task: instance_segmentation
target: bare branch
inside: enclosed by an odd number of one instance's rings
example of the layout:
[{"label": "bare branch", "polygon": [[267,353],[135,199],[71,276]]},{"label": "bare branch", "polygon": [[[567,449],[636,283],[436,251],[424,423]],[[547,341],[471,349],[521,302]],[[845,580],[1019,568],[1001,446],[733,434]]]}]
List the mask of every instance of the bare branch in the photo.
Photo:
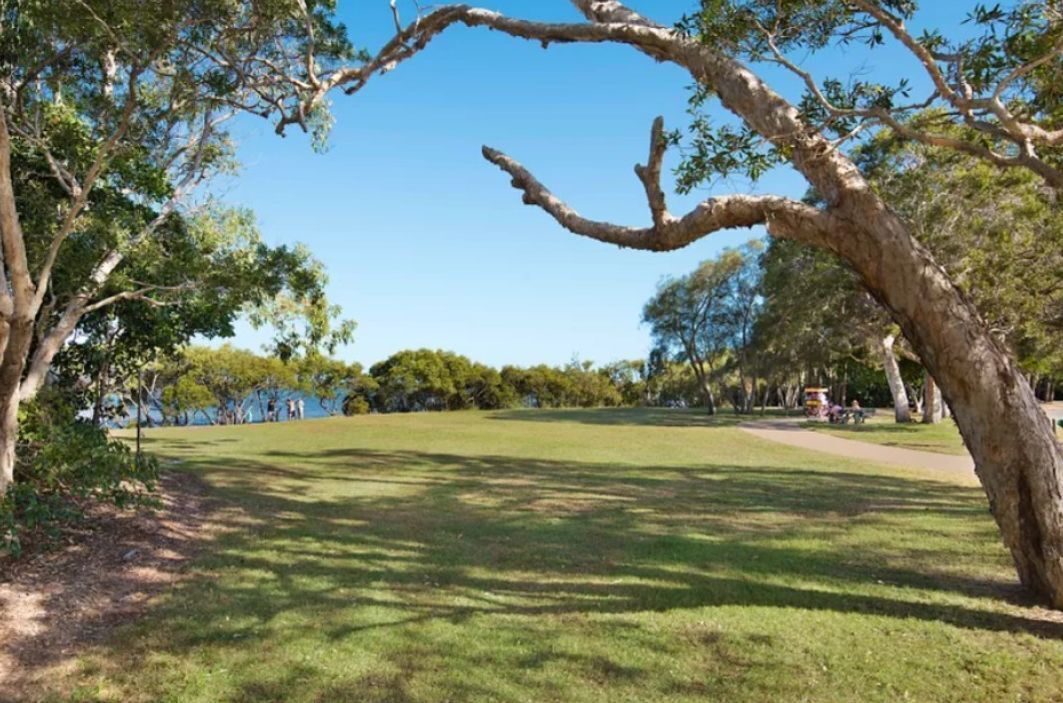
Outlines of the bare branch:
[{"label": "bare branch", "polygon": [[103,298],[82,308],[82,315],[90,313],[124,300],[138,300],[146,303],[154,307],[162,307],[172,304],[168,302],[149,297],[149,294],[162,291],[169,292],[180,292],[194,289],[195,285],[190,283],[173,286],[153,285],[146,285],[135,290],[125,291]]},{"label": "bare branch", "polygon": [[884,27],[917,58],[932,81],[938,93],[951,103],[956,104],[965,99],[955,92],[938,66],[934,57],[930,51],[916,40],[907,30],[902,21],[883,9],[874,0],[848,0],[857,8],[874,18],[878,23]]},{"label": "bare branch", "polygon": [[513,187],[522,191],[524,204],[538,206],[549,214],[563,227],[573,233],[625,247],[656,251],[669,251],[681,248],[716,231],[765,224],[770,234],[821,244],[825,241],[824,232],[837,225],[829,215],[797,201],[777,196],[729,195],[705,200],[681,218],[669,216],[650,227],[638,228],[587,219],[558,198],[519,163],[501,152],[484,146],[483,157],[511,175]]},{"label": "bare branch", "polygon": [[659,227],[676,219],[667,211],[666,198],[660,184],[661,172],[663,157],[667,148],[667,144],[663,132],[663,117],[658,116],[654,121],[652,127],[648,160],[645,166],[635,165],[635,172],[644,185],[654,225]]},{"label": "bare branch", "polygon": [[675,35],[669,30],[646,22],[638,23],[546,23],[510,18],[496,12],[464,5],[451,5],[442,7],[418,18],[392,37],[374,58],[359,66],[342,69],[319,81],[319,86],[313,91],[303,91],[298,108],[294,111],[284,111],[276,126],[277,133],[281,135],[289,124],[302,124],[302,115],[308,114],[325,99],[328,92],[335,88],[342,88],[346,94],[356,93],[375,75],[386,73],[425,48],[434,37],[455,23],[471,27],[486,27],[520,38],[538,41],[545,47],[551,43],[613,41],[634,44],[647,51],[652,51],[653,45],[662,48],[673,41]]}]

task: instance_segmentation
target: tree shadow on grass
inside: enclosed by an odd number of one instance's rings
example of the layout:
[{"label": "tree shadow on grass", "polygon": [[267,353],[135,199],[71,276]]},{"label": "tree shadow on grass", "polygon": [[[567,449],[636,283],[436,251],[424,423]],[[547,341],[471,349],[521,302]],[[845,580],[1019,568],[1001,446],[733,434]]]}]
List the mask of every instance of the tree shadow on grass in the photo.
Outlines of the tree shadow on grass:
[{"label": "tree shadow on grass", "polygon": [[[116,658],[126,663],[157,653],[179,657],[204,649],[225,656],[264,642],[275,648],[311,629],[324,642],[342,643],[374,633],[404,633],[426,623],[448,623],[475,639],[482,619],[490,616],[492,632],[549,641],[552,631],[575,618],[732,606],[794,609],[940,622],[968,630],[1026,633],[1063,640],[1063,625],[1014,606],[979,606],[979,598],[1022,598],[1004,575],[952,568],[984,559],[997,538],[979,489],[910,478],[772,467],[670,466],[639,467],[422,452],[345,449],[295,455],[272,453],[269,461],[206,458],[190,464],[206,473],[220,499],[243,509],[245,526],[223,537],[200,564],[204,577],[188,581]],[[476,666],[469,653],[412,648],[404,639],[402,648],[387,652],[392,669],[337,683],[316,683],[325,701],[332,685],[338,700],[412,700],[405,686],[411,674],[426,667]],[[314,672],[250,680],[233,700],[256,700],[304,690]],[[566,663],[594,677],[635,680],[646,673],[588,653],[586,661]],[[545,644],[524,664],[507,673],[519,679],[554,654]],[[494,695],[474,682],[461,680],[452,697],[466,700]],[[631,624],[610,620],[597,636]],[[721,657],[734,655],[732,645],[718,642]],[[641,632],[645,648],[663,646]],[[699,646],[713,646],[711,631]]]},{"label": "tree shadow on grass", "polygon": [[600,425],[623,425],[679,427],[709,427],[734,426],[743,418],[732,413],[722,412],[709,416],[704,409],[680,408],[627,408],[555,409],[539,408],[492,411],[487,417],[492,420],[526,422],[555,422]]}]

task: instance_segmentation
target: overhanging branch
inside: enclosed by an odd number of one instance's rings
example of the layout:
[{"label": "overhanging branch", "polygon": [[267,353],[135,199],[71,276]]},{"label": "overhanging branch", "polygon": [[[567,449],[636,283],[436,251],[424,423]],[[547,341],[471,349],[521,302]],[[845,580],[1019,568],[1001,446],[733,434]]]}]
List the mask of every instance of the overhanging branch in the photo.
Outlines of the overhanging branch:
[{"label": "overhanging branch", "polygon": [[500,151],[484,146],[482,151],[485,158],[509,174],[514,188],[523,191],[523,203],[543,209],[568,231],[600,241],[637,249],[656,251],[676,250],[717,231],[764,225],[770,234],[794,239],[808,243],[823,245],[829,229],[838,226],[830,215],[805,204],[780,196],[735,194],[706,199],[683,217],[675,217],[667,211],[659,182],[661,162],[664,153],[663,124],[659,118],[655,121],[651,141],[650,157],[647,166],[637,166],[636,171],[645,188],[654,222],[652,226],[639,228],[589,219],[581,215],[547,188],[521,164]]}]

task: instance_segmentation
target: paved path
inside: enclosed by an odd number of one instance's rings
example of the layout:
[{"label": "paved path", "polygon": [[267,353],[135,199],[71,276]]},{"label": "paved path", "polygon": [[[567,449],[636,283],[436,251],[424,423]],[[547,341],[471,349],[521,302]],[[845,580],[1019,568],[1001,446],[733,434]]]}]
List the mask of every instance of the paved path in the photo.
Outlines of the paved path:
[{"label": "paved path", "polygon": [[739,425],[741,429],[761,438],[814,451],[843,456],[854,459],[914,468],[930,473],[968,481],[976,481],[973,459],[968,455],[953,455],[907,449],[869,443],[841,438],[829,434],[806,429],[801,426],[801,419],[773,419],[747,422]]}]

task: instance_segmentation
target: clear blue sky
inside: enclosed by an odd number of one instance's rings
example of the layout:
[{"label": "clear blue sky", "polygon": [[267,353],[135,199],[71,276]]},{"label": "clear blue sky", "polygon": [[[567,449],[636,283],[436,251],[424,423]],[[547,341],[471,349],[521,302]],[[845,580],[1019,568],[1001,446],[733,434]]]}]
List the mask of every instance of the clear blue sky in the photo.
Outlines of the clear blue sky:
[{"label": "clear blue sky", "polygon": [[[624,46],[540,46],[486,31],[458,28],[439,36],[425,52],[373,82],[357,96],[334,95],[335,125],[326,154],[313,153],[306,138],[294,131],[281,140],[266,121],[243,120],[238,129],[242,174],[217,186],[226,201],[254,209],[264,236],[271,243],[304,241],[329,267],[329,296],[359,325],[355,342],[339,356],[369,364],[403,348],[445,348],[491,364],[563,363],[575,355],[598,362],[645,356],[649,345],[647,330],[639,325],[640,309],[662,276],[687,272],[702,260],[764,232],[747,230],[714,234],[679,252],[660,254],[629,251],[573,236],[537,209],[524,206],[506,176],[481,158],[480,145],[489,144],[522,161],[551,189],[585,215],[638,225],[648,221],[645,199],[631,167],[645,160],[650,123],[660,113],[670,126],[684,126],[690,77],[674,66],[656,63]],[[341,15],[357,45],[375,50],[393,30],[386,0],[341,1]],[[806,64],[835,77],[881,68],[917,73],[892,50],[869,55],[860,47],[845,55],[835,50]],[[753,186],[738,179],[686,197],[670,196],[671,210],[681,212],[714,192],[772,192],[799,197],[806,190],[801,178],[782,169]],[[553,20],[579,20],[567,0],[481,0],[483,5],[512,15]],[[644,0],[630,5],[660,21],[671,23],[695,6],[695,0]],[[267,336],[241,325],[234,344],[256,350]],[[780,91],[794,98],[798,86],[778,72],[768,72]],[[967,3],[935,3],[930,15],[956,12]]]}]

